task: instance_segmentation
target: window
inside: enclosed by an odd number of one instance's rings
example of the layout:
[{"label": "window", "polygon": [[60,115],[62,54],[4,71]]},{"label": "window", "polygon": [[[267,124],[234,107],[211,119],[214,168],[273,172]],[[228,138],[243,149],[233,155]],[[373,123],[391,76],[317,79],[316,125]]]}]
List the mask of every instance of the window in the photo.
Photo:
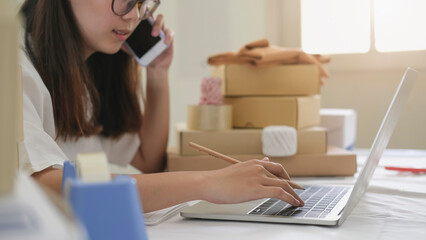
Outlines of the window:
[{"label": "window", "polygon": [[369,51],[370,47],[370,5],[369,0],[302,0],[301,5],[301,15],[302,47],[306,52],[317,53],[364,53]]},{"label": "window", "polygon": [[391,52],[421,50],[426,50],[426,31],[423,25],[426,21],[426,15],[423,13],[426,8],[426,1],[422,0],[308,0],[302,0],[301,5],[301,20],[302,48],[306,51],[312,53],[338,54],[341,53],[365,53],[373,49],[379,52]]},{"label": "window", "polygon": [[426,8],[426,1],[422,0],[374,0],[374,7],[375,39],[375,47],[380,52],[408,51],[413,50],[422,50],[426,49],[426,32],[424,24],[426,21],[426,16],[424,12]]}]

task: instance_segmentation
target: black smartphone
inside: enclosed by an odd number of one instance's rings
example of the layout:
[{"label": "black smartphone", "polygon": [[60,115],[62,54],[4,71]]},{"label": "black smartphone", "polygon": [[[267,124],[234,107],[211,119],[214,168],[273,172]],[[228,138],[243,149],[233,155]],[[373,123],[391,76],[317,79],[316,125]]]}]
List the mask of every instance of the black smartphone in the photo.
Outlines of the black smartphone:
[{"label": "black smartphone", "polygon": [[163,31],[160,31],[160,35],[154,38],[151,34],[153,26],[152,25],[153,23],[151,19],[147,19],[140,22],[138,26],[125,42],[126,46],[131,53],[139,64],[145,67],[149,65],[152,61],[166,49],[169,47],[164,42],[165,35]]}]

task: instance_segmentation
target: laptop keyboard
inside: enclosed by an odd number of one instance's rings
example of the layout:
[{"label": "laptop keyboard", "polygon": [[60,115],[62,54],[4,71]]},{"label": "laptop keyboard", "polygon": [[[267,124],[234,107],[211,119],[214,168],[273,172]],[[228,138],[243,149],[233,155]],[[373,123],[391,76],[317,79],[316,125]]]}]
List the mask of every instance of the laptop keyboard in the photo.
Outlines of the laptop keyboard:
[{"label": "laptop keyboard", "polygon": [[281,200],[272,198],[266,201],[248,213],[250,214],[255,215],[282,216],[309,217],[312,218],[324,218],[335,207],[342,197],[346,194],[350,187],[315,186],[310,186],[303,190],[295,189],[296,193],[304,200],[305,204],[303,207],[295,207]]}]

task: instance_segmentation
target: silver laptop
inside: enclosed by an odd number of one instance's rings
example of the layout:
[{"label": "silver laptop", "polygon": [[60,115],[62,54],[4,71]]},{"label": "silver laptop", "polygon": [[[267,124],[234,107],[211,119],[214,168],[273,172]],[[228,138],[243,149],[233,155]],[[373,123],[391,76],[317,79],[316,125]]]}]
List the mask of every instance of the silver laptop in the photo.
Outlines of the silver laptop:
[{"label": "silver laptop", "polygon": [[418,75],[416,71],[410,68],[407,68],[384,118],[371,148],[366,162],[354,186],[344,186],[340,185],[332,186],[321,185],[305,186],[305,190],[295,190],[305,202],[305,207],[294,207],[280,200],[271,198],[257,200],[239,204],[214,204],[204,201],[202,201],[190,207],[186,208],[181,212],[181,216],[189,218],[263,222],[286,223],[321,225],[338,225],[342,224],[362,197],[385,149],[391,137],[398,120],[407,101],[410,92]]}]

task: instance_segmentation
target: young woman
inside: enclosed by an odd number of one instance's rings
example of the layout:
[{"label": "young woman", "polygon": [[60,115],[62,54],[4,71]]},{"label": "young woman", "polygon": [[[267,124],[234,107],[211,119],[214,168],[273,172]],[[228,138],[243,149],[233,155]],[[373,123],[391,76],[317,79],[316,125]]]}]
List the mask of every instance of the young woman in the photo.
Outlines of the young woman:
[{"label": "young woman", "polygon": [[199,199],[217,203],[235,203],[267,197],[278,198],[297,206],[304,204],[285,180],[270,177],[270,173],[288,180],[290,178],[281,165],[270,162],[266,159],[248,161],[215,171],[158,173],[164,170],[168,137],[169,115],[169,96],[168,73],[173,54],[173,32],[165,27],[163,15],[158,15],[155,19],[152,35],[157,37],[161,28],[166,34],[165,42],[171,46],[147,67],[147,78],[146,93],[142,112],[140,104],[142,96],[139,67],[123,47],[123,43],[143,18],[151,17],[160,0],[26,0],[21,10],[25,21],[25,42],[21,56],[24,91],[24,142],[28,157],[21,157],[20,168],[39,182],[59,192],[61,185],[62,172],[60,168],[65,160],[75,160],[77,153],[105,151],[110,162],[122,165],[131,164],[146,174],[132,175],[137,182],[141,200],[145,213],[187,201]]}]

